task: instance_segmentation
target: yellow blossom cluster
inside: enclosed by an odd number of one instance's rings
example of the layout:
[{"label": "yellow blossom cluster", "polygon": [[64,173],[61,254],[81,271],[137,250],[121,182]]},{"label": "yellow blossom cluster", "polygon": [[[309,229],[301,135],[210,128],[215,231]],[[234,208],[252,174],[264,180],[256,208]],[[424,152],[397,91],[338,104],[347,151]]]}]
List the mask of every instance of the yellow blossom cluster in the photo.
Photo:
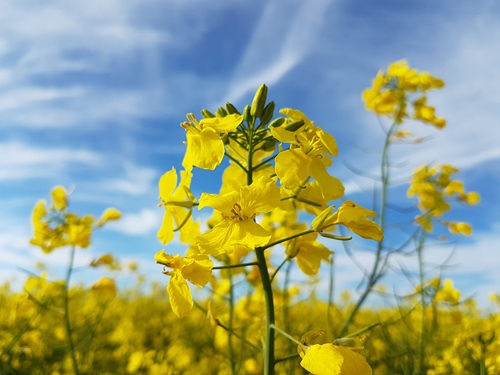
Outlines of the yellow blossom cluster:
[{"label": "yellow blossom cluster", "polygon": [[99,227],[111,220],[115,220],[119,219],[121,215],[119,211],[113,208],[105,210],[97,222],[91,215],[80,216],[68,211],[68,194],[65,188],[61,186],[57,186],[50,191],[52,200],[49,206],[45,200],[41,200],[35,205],[32,215],[32,222],[34,229],[34,237],[30,240],[30,244],[40,247],[44,253],[49,253],[57,248],[68,246],[74,246],[86,248],[90,245],[92,233],[94,226]]},{"label": "yellow blossom cluster", "polygon": [[453,175],[459,171],[459,170],[451,165],[440,165],[433,167],[425,165],[417,169],[413,174],[407,194],[410,197],[416,196],[418,200],[417,205],[421,213],[417,216],[416,221],[426,232],[433,232],[433,222],[438,221],[447,227],[452,234],[457,234],[470,235],[472,232],[472,227],[467,222],[457,222],[444,220],[443,215],[451,209],[451,204],[453,200],[470,205],[476,205],[480,199],[478,192],[466,192],[462,181],[452,179]]},{"label": "yellow blossom cluster", "polygon": [[[444,81],[431,75],[426,72],[419,72],[415,69],[409,67],[407,61],[403,60],[390,64],[385,72],[379,71],[372,83],[372,87],[365,90],[362,95],[367,110],[372,111],[378,115],[387,116],[392,119],[398,124],[402,123],[406,119],[414,119],[434,126],[441,129],[446,126],[446,119],[435,116],[435,108],[427,103],[427,92],[430,90],[439,89],[445,86]],[[409,103],[413,108],[412,113],[407,112]],[[401,136],[408,136],[405,132]]]}]

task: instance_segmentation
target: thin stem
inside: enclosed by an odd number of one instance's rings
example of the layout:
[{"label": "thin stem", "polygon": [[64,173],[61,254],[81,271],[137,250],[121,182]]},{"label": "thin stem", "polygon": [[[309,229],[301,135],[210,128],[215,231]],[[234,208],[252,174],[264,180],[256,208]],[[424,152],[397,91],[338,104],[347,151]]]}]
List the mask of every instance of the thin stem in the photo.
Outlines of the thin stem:
[{"label": "thin stem", "polygon": [[289,256],[288,258],[287,256],[282,262],[276,269],[273,273],[270,278],[271,283],[272,283],[275,277],[279,271],[285,264],[286,262],[290,260]]},{"label": "thin stem", "polygon": [[[230,265],[219,266],[215,266],[211,269],[213,270],[222,269],[239,268],[242,267],[253,266],[258,265],[258,262],[247,262],[249,263],[245,263]],[[157,263],[159,263],[158,261]]]},{"label": "thin stem", "polygon": [[63,292],[64,306],[64,314],[65,326],[68,342],[73,368],[75,375],[79,375],[80,374],[77,361],[75,349],[75,345],[72,336],[72,332],[70,319],[69,304],[69,286],[71,275],[73,270],[73,266],[76,247],[72,245],[70,255],[70,259],[67,271]]},{"label": "thin stem", "polygon": [[308,230],[279,240],[272,243],[266,245],[261,248],[264,250],[265,250],[278,244],[291,240],[295,238],[309,234],[315,232],[315,231],[311,229],[312,230]]},{"label": "thin stem", "polygon": [[[382,258],[382,252],[384,248],[384,240],[382,239],[378,244],[372,269],[368,276],[368,281],[366,287],[357,301],[355,305],[342,325],[339,334],[340,337],[344,336],[346,333],[355,316],[376,284],[383,275],[380,269],[380,265]],[[387,195],[390,180],[389,171],[389,150],[391,142],[390,140],[392,135],[396,129],[397,123],[393,122],[389,130],[386,135],[382,152],[381,165],[381,180],[382,184],[381,193],[381,198],[379,220],[379,226],[384,233],[386,225]]]}]

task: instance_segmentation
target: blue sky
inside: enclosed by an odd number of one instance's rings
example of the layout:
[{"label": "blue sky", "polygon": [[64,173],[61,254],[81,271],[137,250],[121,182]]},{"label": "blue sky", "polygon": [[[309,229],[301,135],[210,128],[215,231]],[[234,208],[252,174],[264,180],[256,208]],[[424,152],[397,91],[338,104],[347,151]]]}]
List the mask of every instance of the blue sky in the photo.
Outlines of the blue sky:
[{"label": "blue sky", "polygon": [[[216,108],[229,100],[239,108],[250,102],[257,87],[264,82],[277,106],[298,108],[336,137],[340,153],[331,171],[347,185],[347,197],[369,204],[373,181],[355,174],[347,167],[376,175],[383,135],[376,117],[365,111],[360,96],[378,70],[403,57],[415,68],[433,73],[447,82],[446,88],[430,96],[440,115],[448,119],[448,127],[440,132],[421,124],[409,124],[408,128],[431,139],[423,144],[394,148],[392,157],[401,166],[393,171],[398,183],[393,190],[396,203],[404,196],[405,182],[413,167],[426,162],[452,163],[459,167],[467,188],[480,192],[483,200],[477,207],[457,209],[454,219],[471,221],[475,229],[474,236],[454,243],[453,247],[430,249],[426,256],[430,266],[447,258],[451,251],[453,267],[447,268],[445,275],[453,278],[465,296],[475,294],[483,302],[491,291],[500,291],[499,221],[500,131],[498,125],[500,86],[498,42],[500,38],[500,5],[495,1],[412,1],[312,0],[230,1],[174,0],[120,1],[116,0],[0,1],[0,208],[0,279],[25,279],[18,267],[32,269],[36,260],[43,260],[55,269],[67,262],[67,252],[60,250],[48,256],[27,244],[31,234],[30,212],[37,199],[46,198],[55,184],[73,187],[72,210],[97,215],[109,205],[123,210],[124,218],[95,236],[93,249],[80,252],[76,263],[84,264],[97,255],[112,251],[121,259],[138,259],[143,272],[159,280],[162,276],[152,257],[162,247],[155,237],[163,215],[158,203],[157,182],[162,173],[174,167],[181,169],[185,134],[180,125],[187,113]],[[362,275],[335,243],[338,287],[352,288]],[[213,174],[200,173],[193,181],[199,191],[218,192],[219,171]],[[371,252],[359,252],[360,263],[370,265]],[[390,290],[401,283],[391,276],[386,281]],[[413,270],[414,265],[406,259],[393,260]]]}]

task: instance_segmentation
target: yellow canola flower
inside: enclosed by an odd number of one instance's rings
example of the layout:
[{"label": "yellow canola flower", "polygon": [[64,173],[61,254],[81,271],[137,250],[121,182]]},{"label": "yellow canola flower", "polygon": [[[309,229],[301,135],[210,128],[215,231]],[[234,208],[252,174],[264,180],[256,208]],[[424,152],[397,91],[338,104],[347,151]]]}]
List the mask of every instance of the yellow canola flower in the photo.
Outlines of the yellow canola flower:
[{"label": "yellow canola flower", "polygon": [[362,355],[344,347],[329,343],[327,344],[315,344],[298,352],[302,358],[300,365],[309,372],[314,375],[372,375],[372,370]]},{"label": "yellow canola flower", "polygon": [[107,208],[102,214],[100,218],[98,220],[95,225],[98,227],[100,227],[107,223],[108,221],[112,221],[119,220],[121,217],[121,213],[118,209],[114,208]]},{"label": "yellow canola flower", "polygon": [[[186,282],[186,280],[201,288],[209,282],[212,275],[213,262],[205,255],[200,254],[183,257],[177,255],[173,256],[161,250],[153,256],[157,262],[165,266],[164,274],[171,276],[167,288],[172,310],[179,318],[185,316],[191,311],[193,304],[193,299],[189,287]],[[166,267],[172,269],[167,271]]]},{"label": "yellow canola flower", "polygon": [[267,244],[271,238],[271,234],[253,220],[257,214],[269,212],[276,208],[280,203],[280,191],[274,180],[268,177],[261,177],[250,185],[240,187],[239,190],[223,194],[211,194],[203,193],[200,198],[198,208],[211,207],[218,211],[222,214],[223,219],[209,231],[197,237],[196,241],[201,253],[216,256],[228,251],[235,245],[244,245],[253,248]]},{"label": "yellow canola flower", "polygon": [[413,114],[413,118],[433,125],[440,129],[446,126],[446,119],[435,117],[435,111],[434,107],[427,105],[427,101],[426,92],[432,89],[441,89],[444,85],[444,81],[434,77],[425,71],[420,73],[415,69],[410,68],[406,60],[402,60],[390,64],[385,72],[379,71],[372,83],[373,86],[363,91],[362,96],[366,109],[372,111],[376,114],[390,117],[398,124],[402,123],[404,119],[408,119],[409,115],[407,109],[409,98],[421,95],[411,103],[414,109]]},{"label": "yellow canola flower", "polygon": [[117,292],[117,287],[115,282],[113,278],[103,277],[91,285],[91,290],[93,291],[103,295],[104,296],[113,298],[116,296]]},{"label": "yellow canola flower", "polygon": [[328,173],[327,168],[333,163],[329,156],[337,156],[338,152],[336,141],[334,137],[320,128],[315,126],[301,111],[289,108],[286,108],[279,111],[289,117],[288,127],[299,121],[304,124],[297,129],[287,130],[287,125],[283,125],[277,128],[270,127],[272,133],[275,138],[282,142],[290,144],[290,148],[279,153],[275,159],[275,170],[276,174],[280,179],[281,185],[287,188],[295,188],[303,185],[306,180],[310,177],[314,178],[318,183],[324,200],[328,201],[341,198],[344,194],[344,188],[340,180],[332,176]]},{"label": "yellow canola flower", "polygon": [[233,114],[222,117],[205,118],[198,122],[194,114],[187,114],[188,121],[180,124],[186,131],[187,144],[186,153],[182,165],[189,173],[195,167],[212,170],[216,168],[221,162],[223,158],[225,150],[223,141],[221,136],[235,130],[241,123],[243,119],[243,115]]},{"label": "yellow canola flower", "polygon": [[159,192],[161,203],[165,210],[161,226],[157,235],[159,240],[164,244],[168,244],[174,237],[174,230],[180,230],[181,234],[181,241],[189,243],[191,239],[198,234],[199,230],[197,223],[194,222],[191,216],[191,210],[195,203],[195,199],[190,190],[189,191],[192,175],[189,171],[181,171],[181,181],[177,187],[177,173],[174,167],[171,170],[162,175],[159,181]]},{"label": "yellow canola flower", "polygon": [[448,302],[453,304],[457,304],[459,303],[460,295],[460,291],[454,288],[453,285],[453,281],[450,279],[446,279],[444,282],[444,286],[436,292],[436,294],[434,298],[435,301],[441,301]]},{"label": "yellow canola flower", "polygon": [[65,188],[61,186],[57,186],[52,189],[51,194],[52,200],[54,205],[57,210],[61,211],[65,209],[67,207],[68,203],[68,196],[67,192]]},{"label": "yellow canola flower", "polygon": [[380,242],[384,236],[382,231],[377,223],[367,218],[370,217],[376,217],[376,212],[365,208],[352,201],[348,200],[341,205],[337,211],[331,214],[333,207],[329,207],[326,209],[313,221],[312,226],[316,232],[320,232],[333,230],[335,225],[341,224],[348,228],[352,232],[366,239],[372,239]]},{"label": "yellow canola flower", "polygon": [[286,249],[286,255],[290,258],[295,258],[299,269],[305,274],[311,276],[317,274],[322,260],[330,264],[330,257],[333,252],[324,245],[317,241],[316,242],[317,233],[310,233],[310,234],[296,238],[288,242]]},{"label": "yellow canola flower", "polygon": [[450,232],[453,234],[471,235],[472,233],[472,227],[469,223],[465,222],[443,222],[443,224],[446,224]]}]

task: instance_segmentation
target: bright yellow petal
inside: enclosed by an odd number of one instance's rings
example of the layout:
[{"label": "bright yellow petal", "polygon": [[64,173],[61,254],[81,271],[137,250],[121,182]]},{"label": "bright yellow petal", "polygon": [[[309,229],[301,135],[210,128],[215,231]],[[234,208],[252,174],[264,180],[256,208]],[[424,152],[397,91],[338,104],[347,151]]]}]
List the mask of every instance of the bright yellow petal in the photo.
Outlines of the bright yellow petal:
[{"label": "bright yellow petal", "polygon": [[224,145],[222,140],[219,135],[209,128],[205,128],[200,132],[188,131],[187,136],[187,146],[185,160],[183,165],[188,171],[190,167],[195,166],[204,169],[214,170],[221,162],[224,155]]},{"label": "bright yellow petal", "polygon": [[53,203],[57,210],[63,210],[67,207],[68,203],[68,201],[67,192],[65,188],[61,186],[56,186],[56,187],[52,189],[51,194]]},{"label": "bright yellow petal", "polygon": [[323,260],[328,262],[330,256],[333,252],[327,248],[322,244],[316,241],[310,243],[304,243],[300,245],[299,251],[296,257],[297,264],[301,271],[308,275],[314,275],[318,273],[321,262]]},{"label": "bright yellow petal", "polygon": [[279,178],[282,185],[291,188],[296,187],[304,183],[308,175],[309,157],[300,149],[296,148],[280,152],[275,159],[275,167],[276,173]]},{"label": "bright yellow petal", "polygon": [[200,128],[209,127],[216,131],[221,133],[234,131],[243,120],[243,116],[236,114],[232,114],[224,117],[219,117],[205,118],[200,121]]},{"label": "bright yellow petal", "polygon": [[159,182],[159,189],[160,199],[165,202],[170,201],[177,184],[177,173],[174,167],[172,169],[161,176]]},{"label": "bright yellow petal", "polygon": [[174,222],[173,218],[171,214],[168,210],[165,210],[162,223],[160,228],[157,234],[158,239],[164,244],[167,244],[171,242],[174,237]]},{"label": "bright yellow petal", "polygon": [[310,346],[299,364],[313,375],[341,375],[341,369],[344,358],[339,352],[333,344],[317,345],[319,344]]},{"label": "bright yellow petal", "polygon": [[182,268],[182,276],[196,286],[201,287],[205,285],[210,281],[212,274],[213,262],[205,255],[195,255],[190,258],[188,264]]},{"label": "bright yellow petal", "polygon": [[246,215],[251,216],[256,213],[264,213],[269,212],[276,208],[280,203],[281,196],[280,195],[280,190],[275,181],[268,177],[261,177],[248,186],[244,186],[240,188],[240,198],[239,202],[243,214]]},{"label": "bright yellow petal", "polygon": [[182,317],[187,315],[191,311],[193,304],[192,296],[189,287],[186,282],[182,277],[180,271],[175,271],[171,278],[167,287],[167,291],[169,296],[171,306],[173,311],[178,317]]},{"label": "bright yellow petal", "polygon": [[344,187],[340,180],[330,175],[322,161],[318,158],[313,158],[310,162],[308,167],[309,173],[318,183],[321,189],[324,198],[327,202],[341,198],[344,194]]}]

